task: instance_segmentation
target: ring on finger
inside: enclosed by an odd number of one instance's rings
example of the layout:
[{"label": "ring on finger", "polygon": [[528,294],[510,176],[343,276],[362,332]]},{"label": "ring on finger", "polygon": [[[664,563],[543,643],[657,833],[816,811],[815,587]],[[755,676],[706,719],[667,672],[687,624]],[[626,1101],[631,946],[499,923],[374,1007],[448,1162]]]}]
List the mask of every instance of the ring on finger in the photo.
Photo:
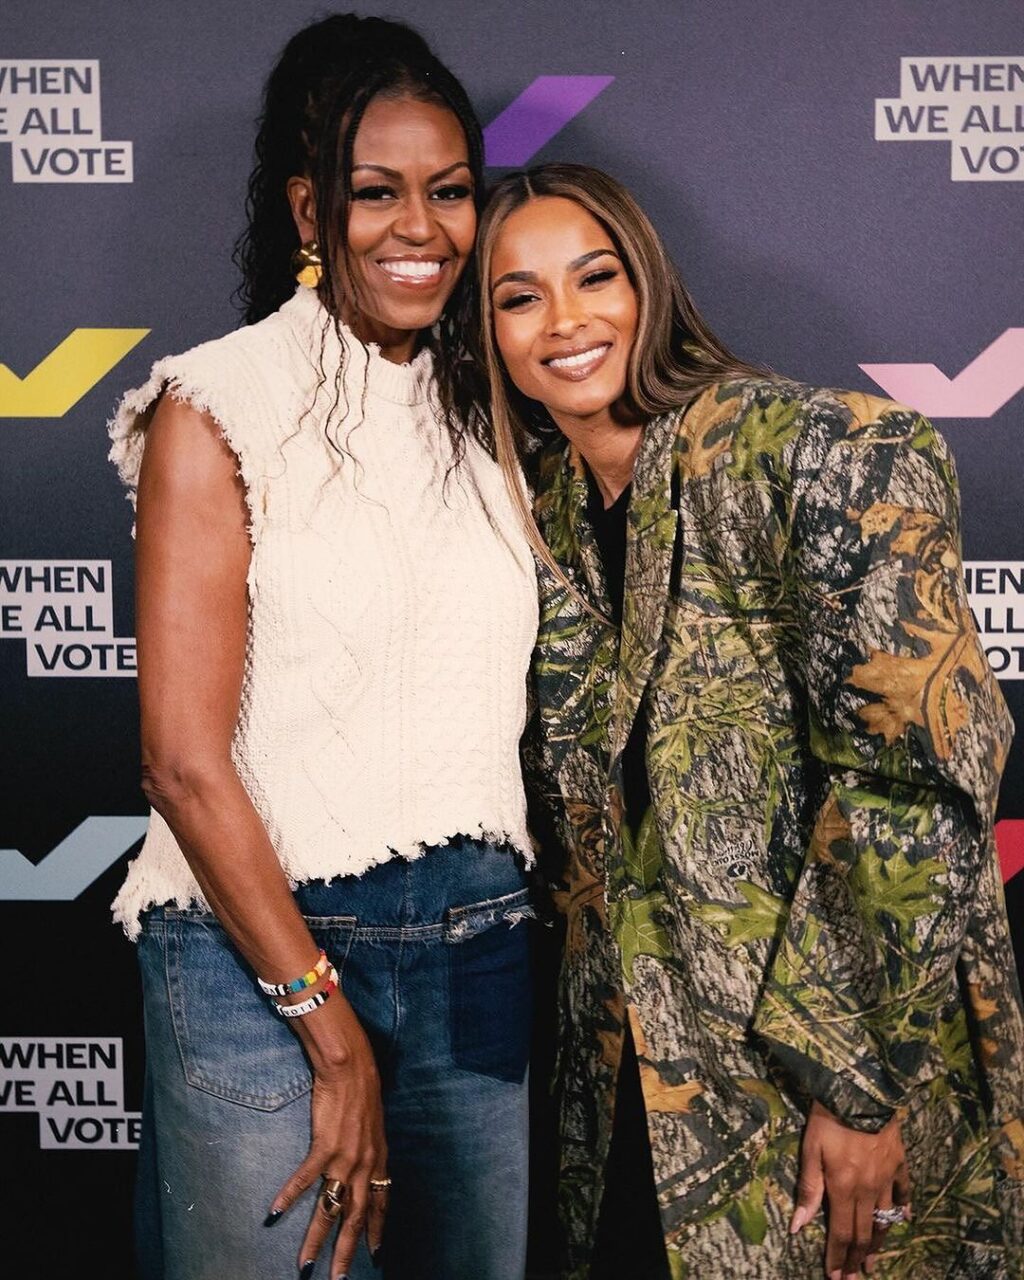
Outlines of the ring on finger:
[{"label": "ring on finger", "polygon": [[392,1179],[389,1177],[373,1178],[369,1179],[369,1187],[371,1191],[378,1192],[385,1192],[389,1190],[392,1184]]},{"label": "ring on finger", "polygon": [[874,1208],[872,1218],[876,1227],[885,1230],[904,1221],[906,1217],[905,1206],[897,1206],[887,1209]]},{"label": "ring on finger", "polygon": [[319,1197],[320,1207],[325,1216],[331,1219],[337,1218],[343,1211],[344,1207],[345,1185],[341,1179],[325,1179]]}]

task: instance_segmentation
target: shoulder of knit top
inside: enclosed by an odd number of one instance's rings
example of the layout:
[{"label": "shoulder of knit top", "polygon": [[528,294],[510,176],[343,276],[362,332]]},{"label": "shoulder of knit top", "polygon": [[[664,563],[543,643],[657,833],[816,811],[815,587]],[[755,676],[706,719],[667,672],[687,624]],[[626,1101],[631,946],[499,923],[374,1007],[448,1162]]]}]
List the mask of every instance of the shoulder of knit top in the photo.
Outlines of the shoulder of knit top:
[{"label": "shoulder of knit top", "polygon": [[439,414],[431,353],[424,348],[410,363],[398,364],[383,358],[376,343],[362,343],[345,324],[333,320],[314,291],[300,286],[292,298],[263,320],[155,362],[146,383],[125,393],[108,425],[112,445],[109,456],[134,499],[142,457],[145,430],[157,402],[165,391],[209,414],[240,461],[244,479],[248,480],[249,454],[276,447],[294,428],[293,416],[308,411],[314,419],[331,411],[341,370],[343,398],[351,403],[373,401],[406,406],[415,412]]}]

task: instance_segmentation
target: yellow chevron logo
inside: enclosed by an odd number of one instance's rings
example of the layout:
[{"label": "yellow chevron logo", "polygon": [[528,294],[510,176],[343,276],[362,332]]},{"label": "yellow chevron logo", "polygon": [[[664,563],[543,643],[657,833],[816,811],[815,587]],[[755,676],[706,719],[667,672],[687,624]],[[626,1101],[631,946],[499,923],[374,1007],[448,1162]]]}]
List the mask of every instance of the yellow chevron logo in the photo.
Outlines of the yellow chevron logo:
[{"label": "yellow chevron logo", "polygon": [[58,418],[63,416],[125,357],[151,330],[142,328],[76,328],[22,379],[7,366],[0,363],[0,418]]}]

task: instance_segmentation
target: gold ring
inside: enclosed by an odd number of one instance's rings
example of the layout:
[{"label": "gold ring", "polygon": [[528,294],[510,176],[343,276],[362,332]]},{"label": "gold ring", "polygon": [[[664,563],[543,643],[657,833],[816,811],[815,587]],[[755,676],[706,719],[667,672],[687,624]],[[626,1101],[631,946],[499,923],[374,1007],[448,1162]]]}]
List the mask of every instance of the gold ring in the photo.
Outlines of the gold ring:
[{"label": "gold ring", "polygon": [[390,1177],[382,1178],[370,1178],[369,1183],[370,1189],[374,1191],[386,1191],[392,1186],[392,1181]]},{"label": "gold ring", "polygon": [[321,1209],[325,1216],[331,1219],[337,1218],[343,1212],[344,1206],[345,1185],[340,1179],[325,1179],[319,1198]]}]

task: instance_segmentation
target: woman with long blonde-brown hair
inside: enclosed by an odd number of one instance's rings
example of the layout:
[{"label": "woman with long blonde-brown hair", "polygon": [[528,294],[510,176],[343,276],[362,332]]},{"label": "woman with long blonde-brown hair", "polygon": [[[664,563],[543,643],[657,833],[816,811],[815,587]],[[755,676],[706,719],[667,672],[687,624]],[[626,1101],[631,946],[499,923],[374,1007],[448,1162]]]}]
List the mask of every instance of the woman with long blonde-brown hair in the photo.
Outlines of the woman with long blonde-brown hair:
[{"label": "woman with long blonde-brown hair", "polygon": [[[582,165],[548,165],[500,181],[484,214],[478,246],[484,343],[499,456],[541,564],[541,629],[533,667],[538,706],[534,789],[550,803],[565,855],[556,896],[567,925],[560,981],[561,1200],[572,1276],[772,1278],[848,1280],[866,1267],[891,1280],[1005,1279],[1022,1274],[1024,1030],[992,839],[992,814],[1009,736],[1009,717],[976,637],[962,582],[956,478],[946,445],[919,413],[885,400],[772,378],[734,358],[702,322],[650,222],[620,183]],[[518,478],[524,452],[536,487],[532,512]]]}]

